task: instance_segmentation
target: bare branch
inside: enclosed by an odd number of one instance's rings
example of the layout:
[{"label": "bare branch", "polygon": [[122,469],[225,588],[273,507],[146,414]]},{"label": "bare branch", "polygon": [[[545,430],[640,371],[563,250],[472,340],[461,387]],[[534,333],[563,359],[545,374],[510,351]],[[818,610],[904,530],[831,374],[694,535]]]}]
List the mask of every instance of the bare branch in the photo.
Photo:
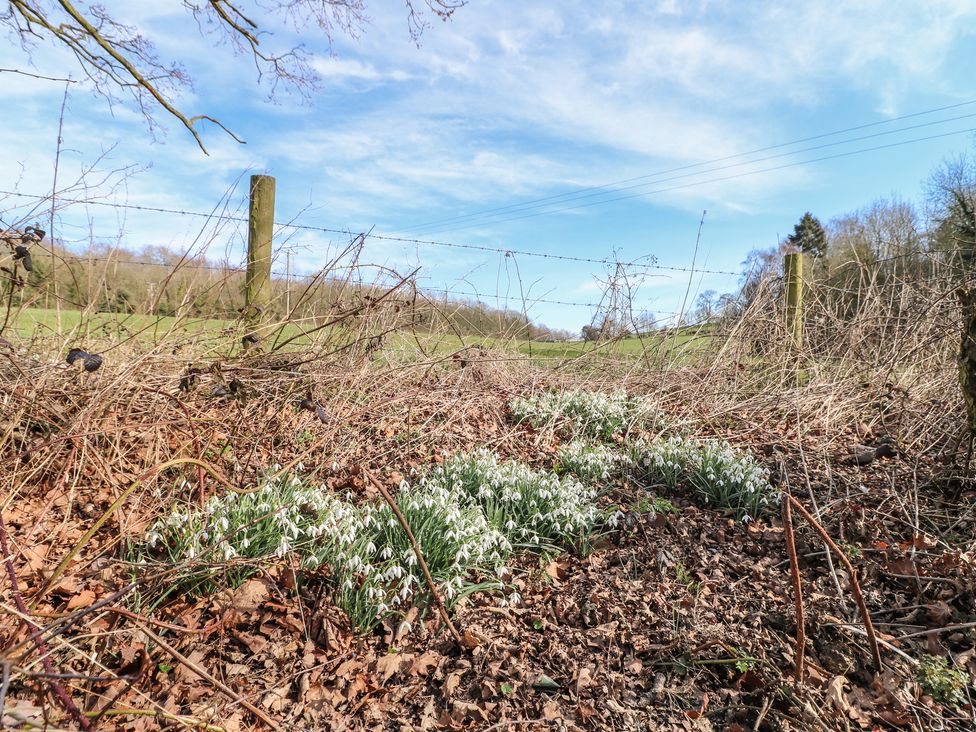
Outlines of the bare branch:
[{"label": "bare branch", "polygon": [[[244,142],[209,114],[188,115],[179,107],[179,94],[193,85],[181,63],[161,61],[151,40],[97,3],[79,0],[8,0],[8,9],[0,14],[0,26],[5,26],[29,58],[33,49],[42,44],[59,46],[71,52],[86,82],[112,106],[124,97],[142,113],[152,133],[157,128],[159,111],[178,120],[203,151],[207,152],[195,123],[201,120],[213,122],[239,142]],[[273,99],[281,85],[308,99],[321,79],[309,63],[312,54],[302,45],[277,51],[266,44],[273,34],[266,28],[273,21],[286,23],[300,34],[317,31],[330,49],[337,32],[357,39],[369,22],[366,9],[367,0],[183,0],[183,6],[201,34],[212,38],[217,46],[229,46],[234,56],[249,58],[254,65],[258,82],[267,84]],[[416,0],[406,0],[408,33],[417,42],[433,16],[447,21],[467,0],[424,0],[425,8],[419,8]],[[41,79],[53,78],[15,69],[0,69]]]}]

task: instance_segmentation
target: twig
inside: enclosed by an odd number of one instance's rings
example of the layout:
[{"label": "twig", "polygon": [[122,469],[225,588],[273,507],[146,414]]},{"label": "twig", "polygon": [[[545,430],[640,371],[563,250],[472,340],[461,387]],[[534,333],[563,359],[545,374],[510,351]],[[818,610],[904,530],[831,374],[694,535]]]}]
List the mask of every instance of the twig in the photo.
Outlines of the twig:
[{"label": "twig", "polygon": [[757,732],[760,730],[761,726],[771,707],[774,697],[770,694],[765,700],[762,708],[753,726],[753,732]]},{"label": "twig", "polygon": [[[797,628],[796,632],[795,655],[795,677],[798,682],[802,682],[804,677],[805,643],[805,631],[804,608],[800,570],[795,541],[790,500],[783,500],[782,508],[784,533],[790,564],[795,606]],[[788,490],[783,493],[789,498]]]},{"label": "twig", "polygon": [[63,141],[63,128],[66,106],[69,93],[71,80],[65,80],[65,86],[59,116],[53,178],[50,200],[51,206],[49,224],[49,240],[51,247],[51,279],[53,294],[55,298],[56,320],[57,330],[61,333],[61,304],[58,298],[59,292],[54,240],[56,203],[56,197],[58,190],[58,178]]},{"label": "twig", "polygon": [[[41,637],[37,637],[34,642],[45,670],[51,676],[48,681],[56,697],[62,706],[82,729],[87,730],[92,729],[91,724],[71,699],[58,679],[54,676],[57,672],[50,658],[50,651],[45,641]],[[9,550],[8,535],[1,514],[0,517],[0,549],[3,553],[4,562],[11,587],[11,593],[18,611],[24,624],[36,631],[41,629],[30,617],[28,609],[18,586],[17,576],[13,564],[13,560]]]},{"label": "twig", "polygon": [[116,606],[105,607],[106,612],[111,612],[135,620],[150,624],[169,630],[176,632],[198,635],[205,635],[211,633],[220,625],[220,621],[216,620],[202,628],[196,629],[178,625],[147,617],[138,613]]},{"label": "twig", "polygon": [[846,555],[835,543],[824,528],[799,501],[789,494],[785,494],[786,498],[817,532],[845,566],[849,572],[851,589],[862,616],[875,667],[879,673],[883,670],[883,666],[878,643],[873,624],[862,594],[856,570]]},{"label": "twig", "polygon": [[281,726],[272,718],[253,704],[242,697],[216,678],[205,669],[192,661],[174,648],[162,638],[145,626],[137,624],[138,628],[164,650],[195,673],[212,684],[235,703],[239,704],[252,713],[272,729],[280,730]]},{"label": "twig", "polygon": [[940,633],[973,628],[976,628],[976,622],[958,624],[950,625],[944,627],[915,632],[909,634],[898,636],[896,640],[901,640],[926,635],[933,633]]},{"label": "twig", "polygon": [[[877,642],[903,658],[913,666],[919,666],[919,661],[911,656],[901,649],[889,642],[879,638]],[[866,631],[855,624],[838,621],[834,623],[828,623],[839,627],[846,628],[863,636],[867,637]],[[900,640],[906,636],[901,636]]]},{"label": "twig", "polygon": [[513,719],[511,720],[504,720],[494,724],[489,727],[485,728],[483,732],[493,732],[496,730],[501,730],[512,725],[526,726],[541,725],[549,725],[548,720],[538,719],[534,720],[526,719]]},{"label": "twig", "polygon": [[458,645],[463,647],[463,638],[451,620],[443,601],[438,591],[420,547],[409,525],[395,500],[385,487],[369,470],[364,467],[363,472],[369,480],[380,492],[393,511],[398,521],[405,532],[411,544],[425,578],[427,585],[441,616]]},{"label": "twig", "polygon": [[16,69],[6,68],[0,68],[0,73],[13,73],[33,78],[39,80],[44,80],[69,83],[78,83],[78,81],[68,78],[51,77],[32,73]]},{"label": "twig", "polygon": [[[176,722],[182,725],[198,728],[204,730],[204,732],[226,732],[226,728],[207,723],[189,716],[173,714],[155,710],[116,708],[110,708],[99,714],[103,716],[132,716],[153,717],[164,720]],[[92,716],[97,713],[91,712],[86,714]]]}]

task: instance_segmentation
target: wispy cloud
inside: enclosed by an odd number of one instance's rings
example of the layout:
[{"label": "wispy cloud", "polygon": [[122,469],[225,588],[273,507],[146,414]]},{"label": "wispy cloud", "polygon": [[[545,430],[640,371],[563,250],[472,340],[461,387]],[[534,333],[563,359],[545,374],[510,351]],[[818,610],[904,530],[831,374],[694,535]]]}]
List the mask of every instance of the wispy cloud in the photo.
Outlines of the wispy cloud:
[{"label": "wispy cloud", "polygon": [[[162,58],[185,58],[197,85],[182,100],[190,109],[215,115],[248,141],[241,146],[212,126],[204,131],[211,156],[202,155],[175,124],[158,144],[150,142],[139,114],[122,106],[110,115],[102,102],[79,89],[72,92],[64,134],[63,172],[68,175],[118,141],[108,164],[153,167],[127,184],[128,200],[177,208],[208,209],[243,171],[271,171],[279,176],[279,209],[285,218],[311,202],[302,220],[332,228],[376,226],[390,232],[486,209],[490,212],[428,228],[435,235],[479,243],[585,254],[608,251],[606,232],[631,251],[662,253],[669,242],[688,242],[702,208],[710,209],[710,221],[763,220],[763,225],[723,239],[716,256],[736,264],[755,242],[773,238],[781,216],[816,205],[839,206],[823,168],[792,168],[725,180],[735,169],[629,188],[620,195],[657,191],[606,206],[586,206],[600,197],[491,213],[492,209],[697,163],[863,121],[872,114],[891,116],[972,96],[970,72],[976,4],[969,0],[933,0],[927,2],[796,0],[772,4],[717,0],[640,2],[623,0],[469,3],[447,24],[436,23],[418,47],[409,39],[400,8],[372,2],[373,21],[359,41],[337,38],[334,47],[273,18],[271,43],[283,48],[304,40],[323,83],[309,105],[300,108],[286,95],[280,107],[268,107],[246,58],[187,28],[180,5],[106,0],[105,4],[157,40]],[[62,86],[0,73],[0,90],[17,108],[0,126],[0,157],[24,167],[21,188],[46,190],[50,185]],[[493,255],[375,243],[367,249],[374,262],[405,266],[421,262],[433,281],[447,282],[487,262],[471,279],[491,292],[498,263]],[[135,242],[162,236],[177,243],[194,234],[191,225],[133,212],[122,222],[105,219],[105,228],[124,226]],[[591,280],[592,268],[561,269],[527,260],[523,274],[544,289]],[[73,70],[68,55],[40,47],[33,57],[38,72],[59,76]],[[307,233],[304,265],[321,262],[330,236]],[[23,64],[19,48],[0,48],[0,67]],[[99,213],[80,212],[77,227],[100,224]],[[684,243],[665,252],[682,262]],[[558,216],[533,214],[578,205]]]}]

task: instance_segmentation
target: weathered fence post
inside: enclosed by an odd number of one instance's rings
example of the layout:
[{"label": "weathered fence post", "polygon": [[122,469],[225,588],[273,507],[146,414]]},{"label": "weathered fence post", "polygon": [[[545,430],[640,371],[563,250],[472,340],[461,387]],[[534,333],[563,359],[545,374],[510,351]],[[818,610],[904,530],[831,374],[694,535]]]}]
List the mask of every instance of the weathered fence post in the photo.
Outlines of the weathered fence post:
[{"label": "weathered fence post", "polygon": [[802,346],[802,335],[803,305],[802,301],[803,291],[803,254],[799,252],[793,252],[785,255],[784,265],[786,292],[786,327],[791,339],[791,344],[794,350],[798,351]]},{"label": "weathered fence post", "polygon": [[[275,178],[267,175],[252,175],[250,179],[250,196],[248,238],[248,250],[245,286],[245,318],[255,326],[269,307],[271,298],[271,270],[275,196]],[[245,336],[245,346],[256,342],[256,335],[252,333]]]}]

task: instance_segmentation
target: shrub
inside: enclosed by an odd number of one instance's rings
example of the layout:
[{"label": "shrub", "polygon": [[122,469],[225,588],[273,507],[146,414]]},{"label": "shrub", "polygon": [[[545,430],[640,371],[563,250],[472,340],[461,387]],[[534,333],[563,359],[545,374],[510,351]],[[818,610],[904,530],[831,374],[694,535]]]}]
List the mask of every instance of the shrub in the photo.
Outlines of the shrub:
[{"label": "shrub", "polygon": [[622,392],[607,394],[582,390],[545,392],[525,398],[518,398],[511,401],[509,405],[518,422],[527,422],[537,429],[549,428],[558,430],[567,429],[572,435],[608,440],[618,433],[625,433],[634,427],[656,427],[662,422],[660,412],[645,403]]},{"label": "shrub", "polygon": [[437,468],[425,480],[426,484],[439,485],[462,496],[462,500],[481,509],[490,525],[504,535],[512,545],[537,549],[544,546],[577,546],[594,530],[601,515],[595,504],[595,492],[572,477],[536,471],[524,464],[515,462],[503,463],[492,453],[486,450],[456,455]]},{"label": "shrub", "polygon": [[558,458],[557,471],[570,473],[582,481],[591,483],[608,480],[611,476],[619,472],[622,461],[627,458],[618,451],[603,445],[592,445],[583,441],[573,441],[567,445],[558,447]]}]

